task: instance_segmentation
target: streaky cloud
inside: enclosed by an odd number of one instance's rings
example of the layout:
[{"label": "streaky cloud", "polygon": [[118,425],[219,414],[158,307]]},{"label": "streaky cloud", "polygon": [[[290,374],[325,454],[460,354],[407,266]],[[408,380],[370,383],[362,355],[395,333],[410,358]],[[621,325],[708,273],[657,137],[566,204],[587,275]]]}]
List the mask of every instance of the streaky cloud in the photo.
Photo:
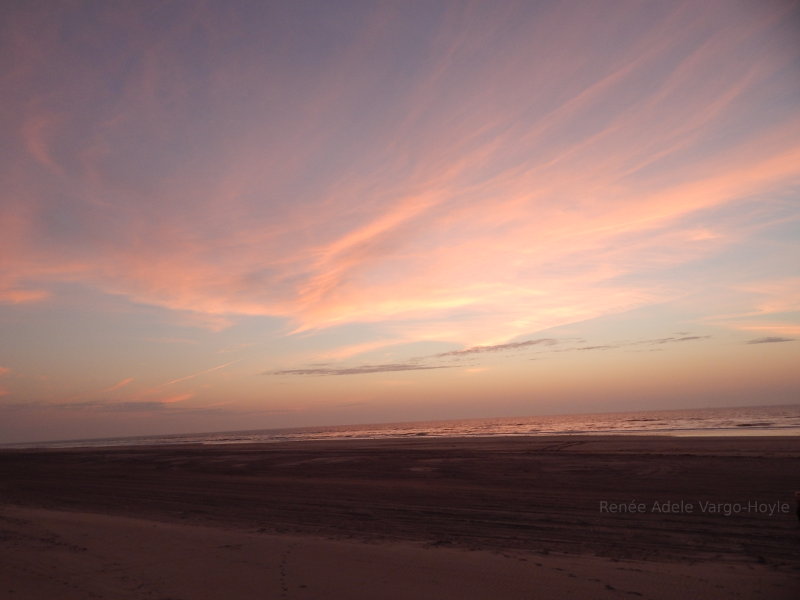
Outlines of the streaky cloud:
[{"label": "streaky cloud", "polygon": [[394,363],[395,364],[363,365],[354,367],[340,368],[316,368],[294,369],[266,372],[263,374],[276,375],[322,376],[349,375],[370,374],[374,373],[395,372],[452,368],[447,366],[430,366],[414,364]]},{"label": "streaky cloud", "polygon": [[603,350],[614,349],[620,346],[606,345],[596,345],[594,346],[586,346],[582,347],[574,348],[574,350],[581,351],[586,351]]},{"label": "streaky cloud", "polygon": [[778,343],[795,341],[795,338],[779,337],[773,336],[764,337],[753,339],[746,342],[748,344]]},{"label": "streaky cloud", "polygon": [[611,350],[635,346],[658,346],[668,344],[705,340],[712,338],[709,335],[701,336],[685,334],[680,337],[668,337],[648,339],[643,340],[622,342],[611,344],[595,345],[571,347],[566,347],[552,350],[558,352],[590,351],[607,350]]},{"label": "streaky cloud", "polygon": [[551,338],[543,338],[531,340],[502,344],[470,347],[462,350],[451,351],[434,355],[437,357],[462,356],[467,355],[498,352],[523,348],[539,345],[551,346],[560,343],[556,340]]},{"label": "streaky cloud", "polygon": [[100,393],[108,393],[113,392],[127,386],[133,382],[134,378],[130,377],[122,380],[100,391]]},{"label": "streaky cloud", "polygon": [[28,404],[25,408],[36,408],[50,410],[55,409],[59,410],[78,411],[119,412],[146,412],[162,410],[167,407],[165,403],[157,401],[133,401],[117,402],[95,401],[78,401],[76,402],[64,402],[56,404],[46,404],[37,406]]},{"label": "streaky cloud", "polygon": [[[8,114],[20,115],[3,131],[19,150],[1,169],[5,185],[0,220],[0,292],[0,304],[16,305],[59,299],[59,284],[70,281],[138,303],[165,308],[190,326],[221,332],[246,315],[284,318],[296,332],[354,323],[423,321],[460,330],[444,339],[464,344],[504,339],[672,299],[674,292],[645,278],[653,266],[687,264],[737,240],[700,222],[684,230],[675,223],[710,208],[731,208],[797,179],[799,119],[782,101],[793,92],[798,52],[773,31],[795,9],[768,4],[750,10],[712,2],[699,8],[665,3],[649,18],[622,10],[598,21],[602,10],[589,2],[532,10],[533,3],[511,3],[500,15],[480,3],[468,8],[443,3],[435,12],[444,18],[423,26],[417,8],[374,7],[347,30],[347,51],[283,37],[285,30],[256,10],[200,12],[203,34],[189,34],[180,9],[153,30],[146,10],[96,9],[98,44],[107,44],[108,53],[87,62],[77,41],[83,38],[72,8],[11,11],[4,55],[14,59],[1,80],[11,92]],[[215,58],[201,82],[197,77],[195,44]],[[305,23],[305,13],[288,2],[280,11],[290,22]],[[226,44],[245,27],[259,36],[244,37],[234,53]],[[337,17],[339,8],[320,6],[320,20]],[[603,41],[624,30],[611,48]],[[479,316],[460,320],[463,310]]]},{"label": "streaky cloud", "polygon": [[695,336],[673,337],[659,338],[640,341],[633,343],[637,345],[658,345],[683,342],[704,340],[712,338],[709,334],[704,336]]}]

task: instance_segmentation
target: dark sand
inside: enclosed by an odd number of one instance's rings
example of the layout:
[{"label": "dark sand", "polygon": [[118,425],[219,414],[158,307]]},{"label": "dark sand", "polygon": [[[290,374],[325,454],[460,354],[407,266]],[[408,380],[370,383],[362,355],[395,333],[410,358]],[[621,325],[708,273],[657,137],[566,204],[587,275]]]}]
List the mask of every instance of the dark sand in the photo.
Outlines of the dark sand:
[{"label": "dark sand", "polygon": [[[162,600],[280,598],[800,598],[800,532],[793,495],[800,487],[800,438],[693,438],[615,437],[552,437],[303,442],[285,444],[0,451],[0,598],[136,598]],[[601,510],[630,504],[634,500],[636,512]],[[674,513],[656,512],[667,501]]]}]

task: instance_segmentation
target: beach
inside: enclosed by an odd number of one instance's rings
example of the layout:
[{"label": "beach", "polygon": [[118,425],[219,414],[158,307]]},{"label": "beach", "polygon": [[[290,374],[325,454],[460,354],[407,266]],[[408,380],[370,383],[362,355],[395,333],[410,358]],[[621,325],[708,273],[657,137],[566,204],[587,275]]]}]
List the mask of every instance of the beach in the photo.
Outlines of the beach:
[{"label": "beach", "polygon": [[102,598],[176,600],[211,598],[677,598],[795,598],[800,590],[800,531],[793,492],[800,488],[800,437],[544,436],[540,437],[418,438],[319,442],[21,450],[0,450],[0,598]]}]

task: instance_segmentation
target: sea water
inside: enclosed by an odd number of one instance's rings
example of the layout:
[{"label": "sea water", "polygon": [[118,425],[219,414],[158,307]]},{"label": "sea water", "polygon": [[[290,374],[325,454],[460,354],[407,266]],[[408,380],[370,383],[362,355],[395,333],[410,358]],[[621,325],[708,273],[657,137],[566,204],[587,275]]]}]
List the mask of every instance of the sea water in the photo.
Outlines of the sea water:
[{"label": "sea water", "polygon": [[344,425],[180,434],[9,444],[4,447],[47,447],[51,448],[194,444],[235,444],[297,441],[421,437],[533,436],[542,435],[666,435],[679,436],[800,435],[800,404],[794,405],[649,411],[609,413],[466,419],[373,424]]}]

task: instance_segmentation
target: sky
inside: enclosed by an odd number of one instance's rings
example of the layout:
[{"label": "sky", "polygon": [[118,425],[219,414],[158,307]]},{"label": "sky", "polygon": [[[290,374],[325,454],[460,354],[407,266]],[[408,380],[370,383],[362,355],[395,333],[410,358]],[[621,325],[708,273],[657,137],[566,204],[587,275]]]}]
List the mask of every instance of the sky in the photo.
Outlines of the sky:
[{"label": "sky", "polygon": [[93,1],[3,2],[0,28],[0,442],[477,417],[795,403],[800,399],[800,9],[797,1],[358,1]]}]

